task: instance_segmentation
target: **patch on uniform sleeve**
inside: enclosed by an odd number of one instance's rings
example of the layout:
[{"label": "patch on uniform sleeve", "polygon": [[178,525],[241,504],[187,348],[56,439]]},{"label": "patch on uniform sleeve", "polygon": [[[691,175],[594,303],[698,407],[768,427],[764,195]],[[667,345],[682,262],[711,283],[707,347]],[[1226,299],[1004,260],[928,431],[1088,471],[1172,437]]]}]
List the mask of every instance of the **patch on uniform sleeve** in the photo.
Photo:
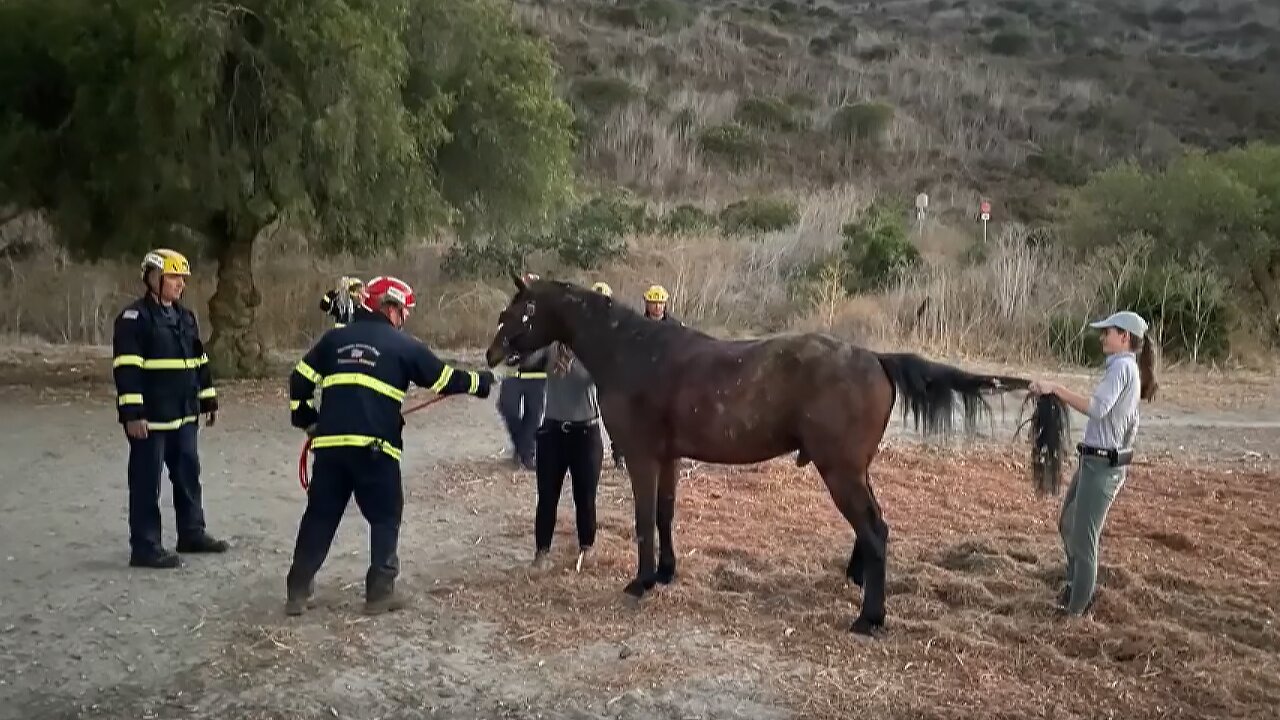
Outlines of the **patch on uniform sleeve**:
[{"label": "patch on uniform sleeve", "polygon": [[125,309],[122,314],[122,319],[131,320],[135,320],[138,316],[138,310],[134,309]]}]

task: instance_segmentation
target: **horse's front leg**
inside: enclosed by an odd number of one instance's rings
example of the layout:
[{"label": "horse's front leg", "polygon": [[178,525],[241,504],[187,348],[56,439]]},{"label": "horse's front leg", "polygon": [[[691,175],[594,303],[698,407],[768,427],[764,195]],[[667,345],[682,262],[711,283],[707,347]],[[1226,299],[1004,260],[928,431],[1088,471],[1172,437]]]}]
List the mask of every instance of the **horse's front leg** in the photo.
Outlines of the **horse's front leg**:
[{"label": "horse's front leg", "polygon": [[673,525],[675,510],[676,491],[678,475],[677,470],[677,459],[660,461],[658,471],[657,508],[656,516],[659,544],[659,557],[656,578],[659,583],[668,584],[674,580],[676,572],[676,558],[673,541]]},{"label": "horse's front leg", "polygon": [[635,534],[638,552],[637,575],[624,589],[627,594],[638,599],[654,586],[656,580],[655,563],[655,538],[658,474],[658,463],[650,456],[633,456],[628,454],[627,470],[632,484],[635,513]]}]

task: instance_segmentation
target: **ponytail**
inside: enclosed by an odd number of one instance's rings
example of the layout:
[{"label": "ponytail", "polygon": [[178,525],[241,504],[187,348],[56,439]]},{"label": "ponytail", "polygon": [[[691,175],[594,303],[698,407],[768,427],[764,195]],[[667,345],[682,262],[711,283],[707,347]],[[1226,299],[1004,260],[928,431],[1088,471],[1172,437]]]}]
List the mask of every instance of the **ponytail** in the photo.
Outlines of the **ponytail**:
[{"label": "ponytail", "polygon": [[1156,376],[1155,359],[1156,350],[1149,335],[1142,337],[1142,345],[1138,360],[1140,387],[1139,395],[1142,400],[1153,401],[1159,386]]}]

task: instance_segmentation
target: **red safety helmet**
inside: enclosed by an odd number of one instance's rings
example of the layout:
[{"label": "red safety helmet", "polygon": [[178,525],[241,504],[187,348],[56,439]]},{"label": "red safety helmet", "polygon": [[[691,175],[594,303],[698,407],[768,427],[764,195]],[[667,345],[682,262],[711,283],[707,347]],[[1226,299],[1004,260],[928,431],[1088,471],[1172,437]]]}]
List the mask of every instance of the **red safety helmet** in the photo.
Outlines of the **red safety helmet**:
[{"label": "red safety helmet", "polygon": [[393,302],[407,309],[415,308],[416,297],[412,288],[409,284],[397,278],[389,276],[379,276],[369,281],[365,286],[365,296],[363,302],[364,307],[371,311],[377,311],[384,302]]}]

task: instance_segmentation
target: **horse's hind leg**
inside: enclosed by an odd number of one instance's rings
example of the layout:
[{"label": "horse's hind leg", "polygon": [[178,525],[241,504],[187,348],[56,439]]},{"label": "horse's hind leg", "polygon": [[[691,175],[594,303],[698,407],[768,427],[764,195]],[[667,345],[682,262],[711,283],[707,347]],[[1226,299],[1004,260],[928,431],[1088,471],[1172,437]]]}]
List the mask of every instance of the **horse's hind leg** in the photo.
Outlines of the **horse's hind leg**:
[{"label": "horse's hind leg", "polygon": [[[846,576],[860,588],[864,586],[866,563],[866,554],[869,550],[869,545],[863,539],[862,534],[857,534],[846,571]],[[887,542],[887,535],[888,531],[887,524],[883,524],[883,517],[868,478],[866,482],[868,494],[870,495],[873,513],[879,525],[883,525],[883,534],[882,541]],[[856,522],[846,516],[851,525],[855,525],[856,534]]]},{"label": "horse's hind leg", "polygon": [[658,465],[658,484],[656,512],[656,522],[658,534],[658,559],[656,575],[657,583],[668,584],[674,580],[676,569],[676,559],[673,542],[673,525],[678,474],[676,470],[677,460],[663,460]]},{"label": "horse's hind leg", "polygon": [[[867,514],[869,529],[874,535],[874,539],[864,543],[863,557],[864,567],[863,600],[860,614],[850,629],[855,633],[870,634],[876,629],[884,625],[885,617],[885,600],[887,576],[887,552],[889,536],[889,527],[883,518],[882,512],[869,483],[869,478],[864,474],[863,486],[870,501]],[[859,542],[863,533],[859,530]]]},{"label": "horse's hind leg", "polygon": [[855,531],[857,537],[846,573],[863,587],[863,601],[860,613],[850,629],[859,634],[873,634],[875,629],[883,626],[885,619],[885,593],[888,528],[883,519],[869,485],[865,465],[847,462],[829,465],[819,462],[819,469],[837,507]]}]

